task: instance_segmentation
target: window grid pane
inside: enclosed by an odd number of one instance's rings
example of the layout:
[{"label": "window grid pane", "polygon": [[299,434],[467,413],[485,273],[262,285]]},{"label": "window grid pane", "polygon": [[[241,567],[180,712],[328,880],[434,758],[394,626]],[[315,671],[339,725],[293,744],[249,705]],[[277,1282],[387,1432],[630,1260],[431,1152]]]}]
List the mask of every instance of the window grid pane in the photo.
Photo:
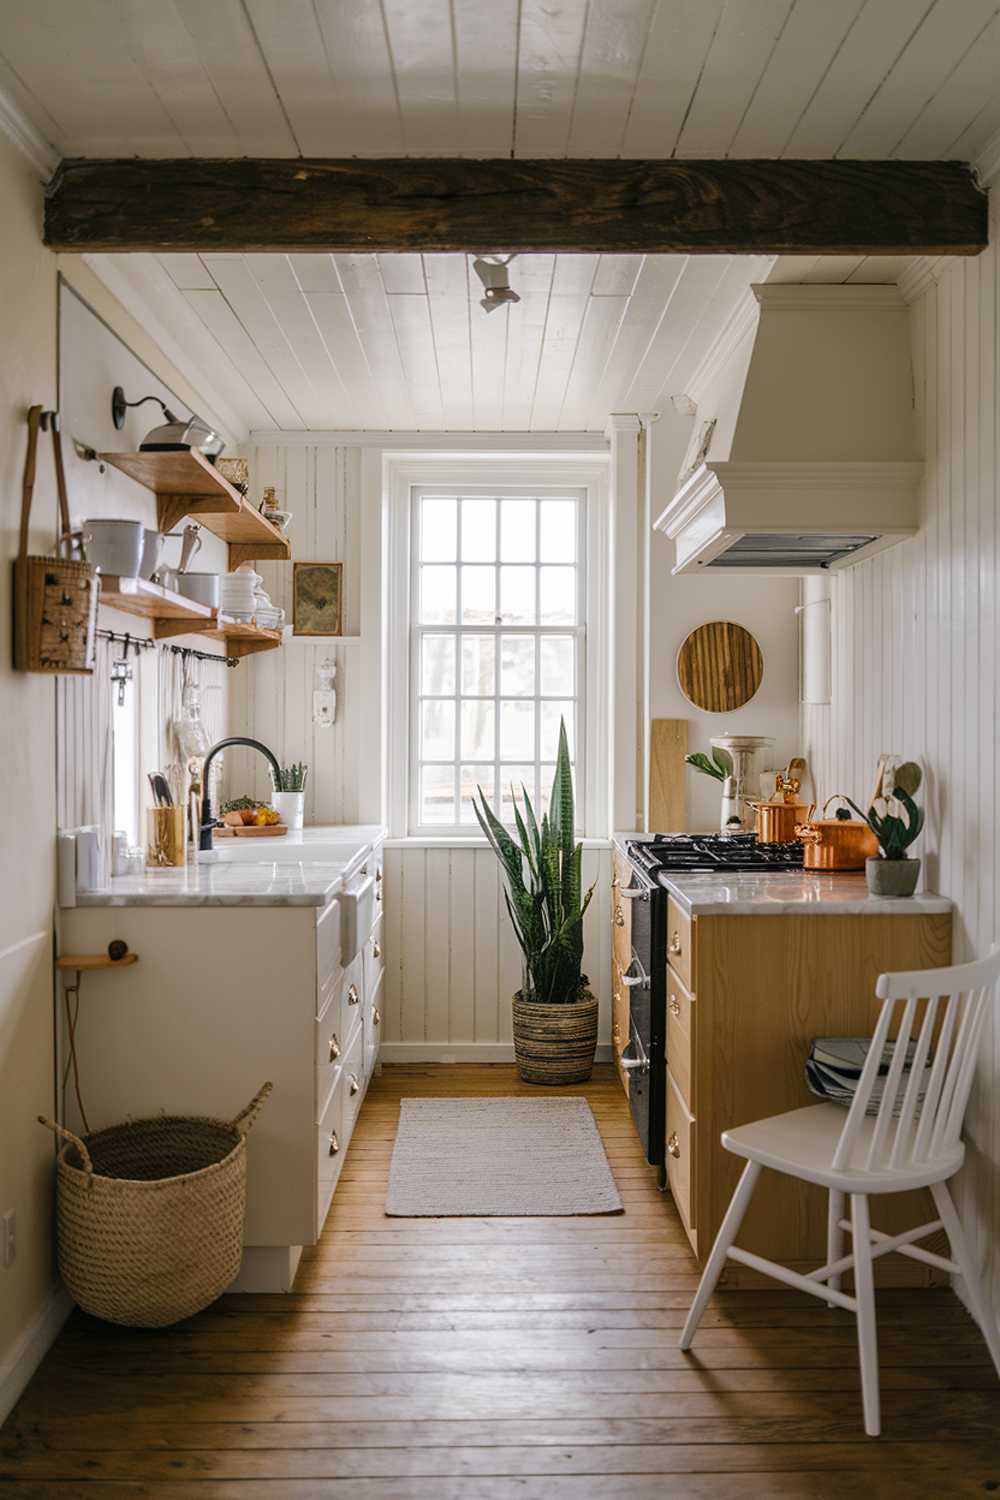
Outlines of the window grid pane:
[{"label": "window grid pane", "polygon": [[[523,782],[539,817],[549,797],[560,712],[566,717],[571,756],[575,762],[583,675],[581,504],[579,498],[453,497],[453,527],[448,498],[435,495],[417,502],[415,531],[419,613],[415,622],[416,718],[414,781],[416,823],[435,830],[475,831],[472,797],[479,784],[504,822],[513,823],[512,781],[519,806]],[[425,515],[431,522],[424,551]],[[577,786],[577,805],[582,808],[582,787]],[[448,741],[453,760],[442,754]],[[572,537],[561,533],[571,521]]]}]

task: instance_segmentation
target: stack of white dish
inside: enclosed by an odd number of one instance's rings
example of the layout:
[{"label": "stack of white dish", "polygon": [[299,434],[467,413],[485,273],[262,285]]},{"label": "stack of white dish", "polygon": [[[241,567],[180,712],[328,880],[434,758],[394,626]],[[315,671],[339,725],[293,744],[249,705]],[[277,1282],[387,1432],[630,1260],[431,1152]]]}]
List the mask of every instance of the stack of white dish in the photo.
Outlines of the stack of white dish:
[{"label": "stack of white dish", "polygon": [[222,576],[220,608],[228,618],[243,622],[255,622],[258,627],[267,629],[279,628],[284,622],[284,611],[273,604],[268,595],[262,588],[263,578],[248,565],[243,565],[239,570]]}]

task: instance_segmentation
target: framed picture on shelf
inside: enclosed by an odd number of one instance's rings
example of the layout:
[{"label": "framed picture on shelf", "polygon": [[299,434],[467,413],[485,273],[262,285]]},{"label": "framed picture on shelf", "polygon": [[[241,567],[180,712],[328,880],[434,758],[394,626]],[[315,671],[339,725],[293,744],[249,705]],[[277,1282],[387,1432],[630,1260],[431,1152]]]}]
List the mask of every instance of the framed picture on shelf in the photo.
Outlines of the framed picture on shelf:
[{"label": "framed picture on shelf", "polygon": [[303,636],[338,636],[342,634],[343,601],[342,594],[342,562],[330,563],[303,561],[293,563],[293,634]]}]

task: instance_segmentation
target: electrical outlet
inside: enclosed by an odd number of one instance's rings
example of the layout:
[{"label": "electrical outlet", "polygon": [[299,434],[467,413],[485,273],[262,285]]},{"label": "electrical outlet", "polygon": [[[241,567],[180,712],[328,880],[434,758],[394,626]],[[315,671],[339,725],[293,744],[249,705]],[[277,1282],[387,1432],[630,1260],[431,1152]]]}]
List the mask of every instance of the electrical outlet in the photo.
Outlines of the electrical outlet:
[{"label": "electrical outlet", "polygon": [[2,1264],[5,1269],[10,1267],[14,1263],[16,1256],[16,1213],[12,1210],[5,1213],[0,1221],[0,1249],[2,1249]]}]

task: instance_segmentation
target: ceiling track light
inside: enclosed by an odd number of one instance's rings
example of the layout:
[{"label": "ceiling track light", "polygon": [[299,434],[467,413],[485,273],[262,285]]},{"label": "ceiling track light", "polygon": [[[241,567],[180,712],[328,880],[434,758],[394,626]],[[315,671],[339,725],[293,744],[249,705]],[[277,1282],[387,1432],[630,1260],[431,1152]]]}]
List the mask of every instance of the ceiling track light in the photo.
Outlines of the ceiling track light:
[{"label": "ceiling track light", "polygon": [[480,305],[488,314],[506,304],[518,303],[521,299],[518,294],[509,287],[509,264],[516,257],[512,254],[505,258],[495,257],[478,257],[473,262],[473,267],[484,288],[484,294],[480,301]]}]

